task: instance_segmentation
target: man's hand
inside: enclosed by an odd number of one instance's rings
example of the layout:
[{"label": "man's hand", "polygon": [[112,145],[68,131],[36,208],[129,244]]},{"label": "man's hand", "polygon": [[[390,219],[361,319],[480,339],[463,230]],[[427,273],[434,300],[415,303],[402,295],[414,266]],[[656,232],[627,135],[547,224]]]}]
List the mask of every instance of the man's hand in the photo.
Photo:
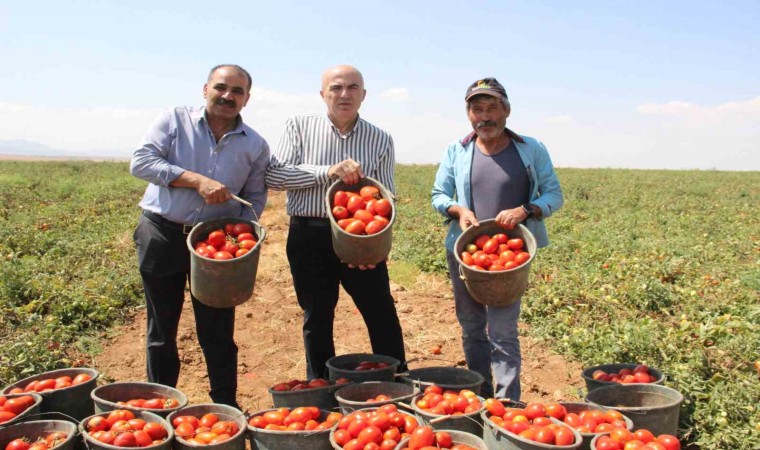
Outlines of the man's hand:
[{"label": "man's hand", "polygon": [[448,209],[448,213],[452,218],[457,219],[461,230],[463,231],[471,226],[478,226],[479,222],[476,217],[474,213],[470,210],[462,206],[458,205],[454,205]]},{"label": "man's hand", "polygon": [[376,265],[374,264],[366,265],[360,265],[356,266],[352,264],[347,264],[348,267],[352,269],[358,268],[360,270],[371,270],[376,268]]},{"label": "man's hand", "polygon": [[514,229],[516,225],[522,222],[527,218],[527,213],[520,207],[511,209],[505,210],[499,212],[495,219],[496,224],[502,227],[510,230]]},{"label": "man's hand", "polygon": [[364,175],[364,174],[359,163],[350,158],[332,166],[328,170],[328,177],[338,177],[345,183],[349,185],[356,184]]},{"label": "man's hand", "polygon": [[180,176],[170,183],[170,186],[185,188],[194,188],[207,204],[216,204],[225,202],[231,199],[232,197],[226,186],[219,182],[194,172],[188,171],[184,171]]}]

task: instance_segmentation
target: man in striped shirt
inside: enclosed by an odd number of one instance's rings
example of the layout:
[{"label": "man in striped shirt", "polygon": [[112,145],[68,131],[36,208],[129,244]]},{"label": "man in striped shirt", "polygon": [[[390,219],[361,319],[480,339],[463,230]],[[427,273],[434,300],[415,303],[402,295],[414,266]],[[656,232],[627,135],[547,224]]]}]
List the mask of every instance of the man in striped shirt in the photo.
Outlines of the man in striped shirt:
[{"label": "man in striped shirt", "polygon": [[329,219],[324,204],[324,197],[331,183],[339,178],[347,184],[354,184],[366,175],[376,179],[393,192],[394,188],[393,173],[395,159],[393,141],[389,134],[359,117],[358,111],[366,94],[362,73],[350,66],[337,66],[324,71],[320,93],[327,107],[327,113],[300,115],[289,118],[277,150],[273,153],[267,173],[267,185],[274,190],[287,190],[287,212],[291,217],[287,245],[287,253],[298,302],[304,312],[303,333],[309,379],[326,377],[326,361],[335,355],[333,336],[334,313],[341,283],[359,309],[367,326],[373,352],[393,357],[405,364],[405,354],[401,328],[390,290],[386,263],[356,268],[342,263],[333,250]]}]

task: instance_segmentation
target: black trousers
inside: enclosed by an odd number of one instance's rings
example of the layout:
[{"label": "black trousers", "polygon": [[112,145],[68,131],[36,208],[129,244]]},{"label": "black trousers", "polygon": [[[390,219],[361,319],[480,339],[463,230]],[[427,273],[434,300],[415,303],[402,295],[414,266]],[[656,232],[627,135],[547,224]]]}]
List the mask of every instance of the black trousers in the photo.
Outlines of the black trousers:
[{"label": "black trousers", "polygon": [[[175,387],[181,370],[176,340],[178,327],[184,301],[185,286],[189,283],[190,257],[185,241],[187,236],[178,225],[155,217],[151,219],[141,214],[134,236],[146,300],[147,318],[147,381]],[[213,402],[239,407],[236,400],[237,378],[237,358],[238,348],[234,341],[235,308],[210,308],[191,296],[199,342],[205,358],[210,384],[210,396]]]},{"label": "black trousers", "polygon": [[390,289],[387,267],[384,262],[371,270],[350,269],[338,259],[333,250],[329,223],[309,223],[317,220],[297,220],[293,218],[290,225],[287,246],[287,253],[298,302],[304,312],[303,335],[306,357],[308,378],[327,378],[326,361],[335,355],[333,336],[334,311],[338,301],[340,283],[352,298],[367,326],[373,353],[397,358],[405,368],[405,353],[401,328]]}]

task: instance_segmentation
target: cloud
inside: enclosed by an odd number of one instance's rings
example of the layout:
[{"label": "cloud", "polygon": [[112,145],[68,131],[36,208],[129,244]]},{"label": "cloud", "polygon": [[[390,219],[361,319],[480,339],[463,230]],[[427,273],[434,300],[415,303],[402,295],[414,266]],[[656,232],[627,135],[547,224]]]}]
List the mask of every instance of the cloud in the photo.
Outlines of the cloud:
[{"label": "cloud", "polygon": [[551,116],[544,118],[545,122],[550,123],[560,124],[561,123],[570,123],[573,121],[573,117],[569,115],[558,115],[556,116]]},{"label": "cloud", "polygon": [[637,106],[636,111],[640,114],[647,116],[663,117],[672,120],[671,125],[678,125],[688,127],[693,127],[709,125],[714,126],[723,124],[740,125],[748,123],[760,124],[760,96],[748,100],[728,102],[710,107],[694,103],[674,100],[663,104],[650,103]]},{"label": "cloud", "polygon": [[378,97],[383,100],[394,102],[405,102],[409,100],[410,96],[409,92],[407,88],[390,88],[380,93]]}]

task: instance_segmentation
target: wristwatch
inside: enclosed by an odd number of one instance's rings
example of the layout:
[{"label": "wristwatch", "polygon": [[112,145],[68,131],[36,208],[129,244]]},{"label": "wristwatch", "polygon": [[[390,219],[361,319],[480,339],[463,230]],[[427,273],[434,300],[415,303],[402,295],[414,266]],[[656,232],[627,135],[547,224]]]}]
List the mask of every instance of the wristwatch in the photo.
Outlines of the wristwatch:
[{"label": "wristwatch", "polygon": [[531,218],[534,217],[535,213],[533,209],[531,204],[527,203],[520,206],[526,212],[527,218]]}]

